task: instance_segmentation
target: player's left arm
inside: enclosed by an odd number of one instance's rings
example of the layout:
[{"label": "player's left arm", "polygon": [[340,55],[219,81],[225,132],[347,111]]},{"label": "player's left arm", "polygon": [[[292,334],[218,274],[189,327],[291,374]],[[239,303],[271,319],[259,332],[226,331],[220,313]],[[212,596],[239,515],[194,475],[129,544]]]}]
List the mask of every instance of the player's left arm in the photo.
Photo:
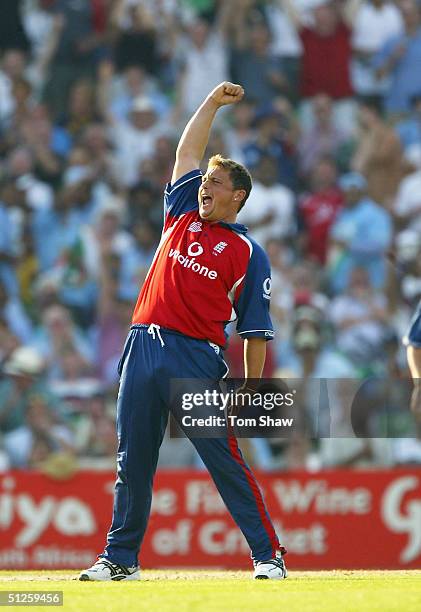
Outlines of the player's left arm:
[{"label": "player's left arm", "polygon": [[407,345],[407,359],[414,386],[411,401],[411,410],[414,414],[421,434],[421,349],[412,345]]},{"label": "player's left arm", "polygon": [[266,254],[258,244],[250,242],[253,249],[244,278],[237,288],[234,305],[238,318],[237,331],[244,340],[244,367],[246,379],[260,379],[262,374],[266,356],[266,342],[274,337],[273,327],[269,311],[271,287],[271,278],[270,265]]},{"label": "player's left arm", "polygon": [[266,339],[257,337],[252,337],[250,338],[246,338],[244,342],[244,375],[246,383],[252,379],[261,379],[266,358]]}]

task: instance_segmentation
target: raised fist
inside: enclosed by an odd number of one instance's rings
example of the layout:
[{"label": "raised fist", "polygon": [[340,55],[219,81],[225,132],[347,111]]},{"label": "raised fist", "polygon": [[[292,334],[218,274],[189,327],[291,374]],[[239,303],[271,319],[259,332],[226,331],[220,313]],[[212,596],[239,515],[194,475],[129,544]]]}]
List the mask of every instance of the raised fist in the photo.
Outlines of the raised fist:
[{"label": "raised fist", "polygon": [[216,103],[220,106],[237,103],[243,98],[244,94],[244,90],[241,85],[235,84],[228,82],[223,82],[216,87],[209,95]]}]

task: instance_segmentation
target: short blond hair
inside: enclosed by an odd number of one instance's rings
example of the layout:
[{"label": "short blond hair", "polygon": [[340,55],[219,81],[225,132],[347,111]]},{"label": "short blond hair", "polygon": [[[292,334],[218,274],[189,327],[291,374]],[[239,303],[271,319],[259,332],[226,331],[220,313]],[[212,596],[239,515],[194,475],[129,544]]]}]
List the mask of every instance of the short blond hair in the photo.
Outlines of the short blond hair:
[{"label": "short blond hair", "polygon": [[252,189],[252,179],[248,170],[242,165],[229,158],[224,158],[221,154],[216,154],[209,159],[208,168],[218,167],[228,171],[234,190],[244,190],[246,193],[239,206],[238,211],[243,207]]}]

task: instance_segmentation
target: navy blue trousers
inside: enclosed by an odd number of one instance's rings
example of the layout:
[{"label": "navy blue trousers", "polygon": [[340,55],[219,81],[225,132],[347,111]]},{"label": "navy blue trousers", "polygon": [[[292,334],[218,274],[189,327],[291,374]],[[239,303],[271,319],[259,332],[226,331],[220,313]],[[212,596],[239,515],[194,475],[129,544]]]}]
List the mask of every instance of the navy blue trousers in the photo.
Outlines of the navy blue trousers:
[{"label": "navy blue trousers", "polygon": [[[107,537],[107,545],[102,555],[114,561],[127,566],[137,565],[139,551],[146,529],[150,513],[153,482],[159,451],[167,424],[170,409],[169,394],[169,380],[187,378],[220,380],[227,371],[222,356],[207,342],[160,329],[165,346],[161,346],[160,337],[149,335],[146,328],[133,328],[129,333],[120,363],[120,385],[117,403],[117,426],[118,440],[117,471],[112,524]],[[249,468],[245,463],[235,437],[228,435],[221,438],[191,438],[192,442],[209,472],[226,506],[245,537],[251,549],[253,559],[257,561],[271,558],[279,548],[279,543],[265,506],[260,490]]]}]

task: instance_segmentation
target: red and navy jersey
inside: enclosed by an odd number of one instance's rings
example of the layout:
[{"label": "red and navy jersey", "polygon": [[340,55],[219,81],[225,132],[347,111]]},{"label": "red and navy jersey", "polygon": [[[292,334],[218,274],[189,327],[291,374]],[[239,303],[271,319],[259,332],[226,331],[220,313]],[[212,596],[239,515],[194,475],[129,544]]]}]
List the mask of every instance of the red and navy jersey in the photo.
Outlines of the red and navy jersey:
[{"label": "red and navy jersey", "polygon": [[269,312],[271,285],[270,265],[266,254],[260,246],[246,235],[247,230],[243,225],[220,222],[207,222],[201,219],[198,210],[198,191],[202,176],[200,170],[193,170],[165,189],[165,219],[161,240],[138,298],[131,324],[157,324],[164,328],[175,330],[190,337],[207,340],[221,346],[226,344],[225,327],[229,322],[237,320],[237,331],[242,338],[257,337],[271,339],[274,334]]}]

